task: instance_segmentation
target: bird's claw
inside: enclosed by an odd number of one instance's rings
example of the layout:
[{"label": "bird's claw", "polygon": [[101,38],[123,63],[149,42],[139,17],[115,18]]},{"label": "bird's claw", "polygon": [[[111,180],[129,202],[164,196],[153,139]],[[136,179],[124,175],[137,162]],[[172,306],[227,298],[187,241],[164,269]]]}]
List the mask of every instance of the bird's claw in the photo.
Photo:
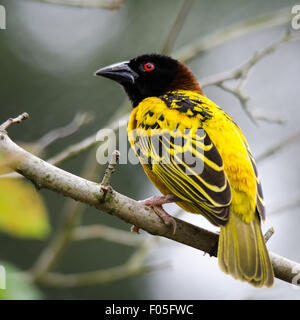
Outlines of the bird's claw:
[{"label": "bird's claw", "polygon": [[175,196],[171,194],[170,195],[162,196],[153,196],[144,200],[140,200],[139,202],[144,205],[152,208],[157,215],[162,219],[165,224],[169,226],[172,225],[173,227],[173,234],[175,234],[176,230],[176,220],[163,209],[162,205],[168,203],[177,202],[179,199]]},{"label": "bird's claw", "polygon": [[163,221],[165,225],[171,226],[172,224],[173,230],[173,236],[176,232],[176,229],[177,225],[176,220],[161,207],[163,206],[152,206],[152,207],[155,212]]}]

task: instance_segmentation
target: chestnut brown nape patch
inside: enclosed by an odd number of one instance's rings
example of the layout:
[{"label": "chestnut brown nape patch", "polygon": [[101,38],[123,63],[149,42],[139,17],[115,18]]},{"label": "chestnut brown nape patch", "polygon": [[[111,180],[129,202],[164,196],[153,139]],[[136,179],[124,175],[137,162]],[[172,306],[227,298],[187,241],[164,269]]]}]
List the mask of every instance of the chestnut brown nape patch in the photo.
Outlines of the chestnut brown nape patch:
[{"label": "chestnut brown nape patch", "polygon": [[199,85],[196,78],[193,74],[191,70],[184,64],[182,62],[178,62],[179,69],[175,79],[173,80],[167,90],[167,91],[180,90],[188,90],[197,92],[203,95],[204,95],[202,90]]}]

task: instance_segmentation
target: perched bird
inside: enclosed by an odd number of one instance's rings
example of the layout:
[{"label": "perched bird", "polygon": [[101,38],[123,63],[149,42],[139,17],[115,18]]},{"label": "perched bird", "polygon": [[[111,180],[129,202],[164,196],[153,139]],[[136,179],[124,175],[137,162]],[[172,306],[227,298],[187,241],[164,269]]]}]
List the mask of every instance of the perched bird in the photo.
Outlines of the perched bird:
[{"label": "perched bird", "polygon": [[240,129],[231,117],[204,95],[195,77],[186,65],[170,57],[154,54],[145,54],[126,62],[118,63],[99,70],[94,74],[115,80],[122,85],[132,103],[133,108],[128,125],[128,135],[130,143],[137,155],[148,177],[164,196],[155,196],[145,200],[145,204],[154,208],[157,214],[168,224],[172,223],[175,231],[176,225],[175,221],[162,207],[163,203],[174,202],[188,212],[204,215],[212,223],[220,227],[220,232],[217,253],[219,264],[222,270],[237,279],[248,282],[257,287],[272,286],[274,277],[273,270],[260,226],[261,220],[265,219],[264,203],[261,185],[249,146]]}]

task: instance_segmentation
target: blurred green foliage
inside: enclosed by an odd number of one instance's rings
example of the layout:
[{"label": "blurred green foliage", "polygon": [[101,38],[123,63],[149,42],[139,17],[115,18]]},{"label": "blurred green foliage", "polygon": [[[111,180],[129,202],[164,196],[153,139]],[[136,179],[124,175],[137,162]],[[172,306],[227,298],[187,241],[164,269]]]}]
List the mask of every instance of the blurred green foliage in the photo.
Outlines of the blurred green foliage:
[{"label": "blurred green foliage", "polygon": [[0,300],[30,300],[34,299],[35,300],[44,298],[41,291],[37,289],[34,285],[32,285],[30,281],[24,277],[19,269],[10,263],[2,262],[0,259],[0,264],[5,270],[5,276],[6,288],[4,289],[0,288]]}]

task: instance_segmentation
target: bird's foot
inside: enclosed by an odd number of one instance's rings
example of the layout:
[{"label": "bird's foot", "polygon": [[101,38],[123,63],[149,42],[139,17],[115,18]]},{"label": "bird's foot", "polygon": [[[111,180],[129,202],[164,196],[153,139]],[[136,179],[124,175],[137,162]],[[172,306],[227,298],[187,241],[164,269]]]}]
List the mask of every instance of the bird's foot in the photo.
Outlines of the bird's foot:
[{"label": "bird's foot", "polygon": [[141,203],[152,208],[155,212],[163,221],[166,225],[172,225],[173,227],[173,234],[175,234],[176,230],[176,220],[169,214],[163,209],[162,205],[167,203],[171,203],[180,201],[180,199],[174,195],[170,194],[171,195],[161,196],[153,196],[144,200],[138,201]]},{"label": "bird's foot", "polygon": [[168,194],[170,195],[162,196],[153,196],[149,198],[142,200],[138,201],[141,203],[147,206],[161,206],[164,204],[176,202],[180,201],[180,199],[174,195],[172,194]]},{"label": "bird's foot", "polygon": [[151,206],[155,212],[163,221],[166,225],[172,225],[173,227],[173,236],[176,232],[176,225],[177,227],[176,220],[172,216],[165,211],[161,205],[157,205],[159,206]]}]

